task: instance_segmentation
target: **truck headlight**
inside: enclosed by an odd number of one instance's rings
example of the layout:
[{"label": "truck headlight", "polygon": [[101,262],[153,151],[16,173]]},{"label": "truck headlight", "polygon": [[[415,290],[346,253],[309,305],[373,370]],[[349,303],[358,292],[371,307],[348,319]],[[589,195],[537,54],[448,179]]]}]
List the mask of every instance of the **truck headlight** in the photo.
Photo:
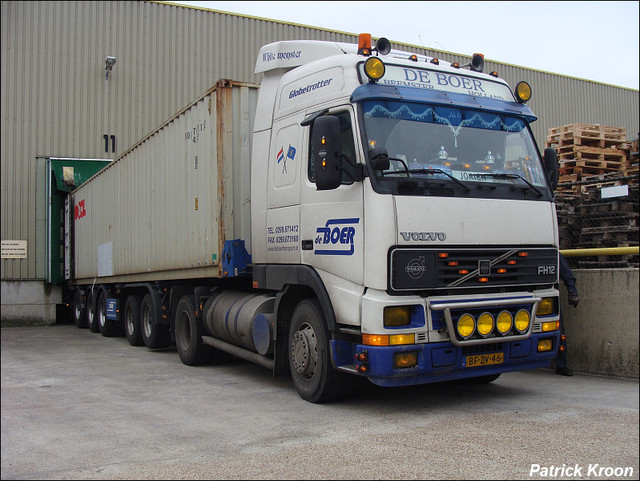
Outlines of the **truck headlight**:
[{"label": "truck headlight", "polygon": [[396,327],[409,325],[411,321],[411,306],[389,306],[384,308],[383,317],[384,327]]},{"label": "truck headlight", "polygon": [[556,313],[555,310],[555,298],[543,298],[539,303],[536,311],[536,315],[543,316],[551,315]]}]

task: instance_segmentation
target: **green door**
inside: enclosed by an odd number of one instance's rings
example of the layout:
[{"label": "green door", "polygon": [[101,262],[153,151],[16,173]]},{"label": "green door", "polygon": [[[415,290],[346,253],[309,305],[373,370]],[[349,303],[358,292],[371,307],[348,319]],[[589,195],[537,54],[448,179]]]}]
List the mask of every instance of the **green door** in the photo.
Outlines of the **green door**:
[{"label": "green door", "polygon": [[110,160],[82,159],[71,159],[47,158],[46,180],[47,192],[46,199],[48,203],[46,211],[47,215],[47,247],[46,251],[47,263],[47,281],[52,284],[59,284],[65,280],[64,244],[65,234],[65,220],[64,212],[66,195],[75,189],[111,162]]}]

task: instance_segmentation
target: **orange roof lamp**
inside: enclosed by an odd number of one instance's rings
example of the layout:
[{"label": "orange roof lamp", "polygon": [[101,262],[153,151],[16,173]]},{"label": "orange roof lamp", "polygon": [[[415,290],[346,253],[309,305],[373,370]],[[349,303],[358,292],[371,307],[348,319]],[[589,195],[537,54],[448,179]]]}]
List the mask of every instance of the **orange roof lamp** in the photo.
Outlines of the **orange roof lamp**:
[{"label": "orange roof lamp", "polygon": [[374,48],[372,48],[372,39],[371,34],[366,33],[362,33],[359,35],[358,46],[358,55],[370,56],[374,50],[379,54],[383,55],[387,55],[391,49],[391,45],[388,39],[382,37],[377,40]]}]

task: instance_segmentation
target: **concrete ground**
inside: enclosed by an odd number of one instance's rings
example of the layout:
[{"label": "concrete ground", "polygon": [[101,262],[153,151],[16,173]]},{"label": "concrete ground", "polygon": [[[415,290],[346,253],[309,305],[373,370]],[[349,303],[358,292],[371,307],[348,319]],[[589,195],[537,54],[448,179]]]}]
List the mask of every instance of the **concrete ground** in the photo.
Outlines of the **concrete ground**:
[{"label": "concrete ground", "polygon": [[547,370],[505,374],[489,386],[451,383],[392,389],[360,383],[351,398],[335,404],[314,405],[300,399],[288,378],[274,378],[263,368],[241,361],[219,366],[188,367],[181,363],[174,348],[158,351],[131,347],[125,338],[107,338],[68,325],[43,327],[6,327],[1,329],[1,479],[550,479],[639,479],[638,381],[583,375],[565,378]]}]

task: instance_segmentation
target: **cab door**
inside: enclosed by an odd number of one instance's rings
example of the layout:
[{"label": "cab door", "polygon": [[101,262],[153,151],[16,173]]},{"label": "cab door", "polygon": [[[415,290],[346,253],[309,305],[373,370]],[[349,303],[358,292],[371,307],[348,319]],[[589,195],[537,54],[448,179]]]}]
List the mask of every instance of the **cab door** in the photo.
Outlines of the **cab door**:
[{"label": "cab door", "polygon": [[354,164],[360,161],[359,157],[358,138],[355,134],[355,116],[352,106],[345,106],[331,109],[326,115],[336,116],[340,122],[340,140],[342,159],[342,182],[337,188],[329,190],[317,190],[313,159],[314,153],[310,144],[314,126],[313,123],[303,129],[303,142],[305,147],[301,185],[300,227],[301,249],[301,262],[314,267],[323,280],[331,298],[337,321],[346,324],[359,324],[360,300],[363,290],[364,224],[363,197],[363,183],[353,178],[356,170]]}]

